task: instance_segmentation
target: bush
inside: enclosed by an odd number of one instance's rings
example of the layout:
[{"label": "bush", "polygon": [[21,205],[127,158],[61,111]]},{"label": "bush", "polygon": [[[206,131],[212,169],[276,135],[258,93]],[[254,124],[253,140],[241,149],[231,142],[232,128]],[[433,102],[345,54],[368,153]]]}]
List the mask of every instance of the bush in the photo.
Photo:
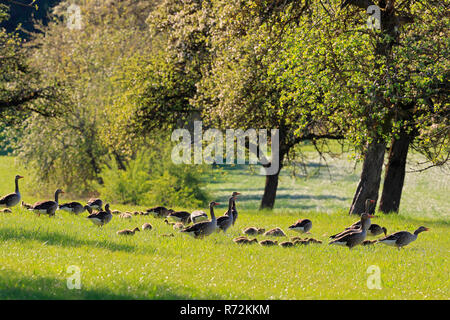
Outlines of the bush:
[{"label": "bush", "polygon": [[168,147],[160,146],[157,148],[139,152],[134,159],[130,161],[126,166],[126,170],[119,170],[115,161],[103,169],[102,176],[104,182],[103,186],[98,186],[101,196],[109,201],[126,204],[141,205],[154,205],[196,207],[206,204],[208,198],[206,192],[201,188],[204,166],[177,165],[170,161],[170,150]]}]

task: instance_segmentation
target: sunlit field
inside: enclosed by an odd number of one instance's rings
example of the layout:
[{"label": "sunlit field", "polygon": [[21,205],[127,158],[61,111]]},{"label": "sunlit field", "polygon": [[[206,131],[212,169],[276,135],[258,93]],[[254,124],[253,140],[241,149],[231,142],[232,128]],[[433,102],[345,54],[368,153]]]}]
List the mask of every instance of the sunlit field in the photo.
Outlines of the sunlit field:
[{"label": "sunlit field", "polygon": [[[352,189],[357,181],[357,175],[349,168],[333,167],[329,169],[347,173],[334,176],[332,181],[326,169],[308,179],[290,177],[287,169],[281,181],[275,212],[261,212],[257,210],[263,177],[242,168],[224,169],[211,171],[209,189],[214,199],[223,203],[215,212],[220,215],[225,211],[227,196],[237,189],[243,194],[238,203],[239,219],[228,234],[217,233],[204,240],[197,240],[174,230],[162,220],[147,216],[134,216],[131,220],[116,217],[103,228],[96,227],[85,218],[87,213],[77,216],[59,211],[54,218],[39,217],[20,207],[14,208],[13,213],[0,213],[0,299],[268,299],[448,299],[450,291],[448,252],[450,248],[448,211],[445,210],[448,185],[437,171],[426,175],[408,174],[401,215],[378,215],[376,222],[388,229],[388,233],[403,230],[413,231],[422,224],[432,229],[428,232],[422,233],[416,242],[401,250],[379,244],[372,246],[360,246],[353,249],[326,245],[328,236],[357,220],[346,214],[346,207],[351,200]],[[290,236],[296,236],[286,228],[297,219],[307,217],[313,221],[312,236],[324,242],[291,248],[263,247],[257,244],[240,246],[231,241],[247,226],[280,227]],[[2,157],[0,161],[2,181],[1,194],[11,191],[15,166],[12,158]],[[127,237],[116,235],[117,230],[139,226],[148,221],[153,225],[153,230]],[[381,289],[368,289],[368,280],[372,273],[368,268],[373,265],[380,268]],[[81,289],[68,289],[67,282],[73,274],[69,266],[76,266],[80,272]],[[146,208],[113,205],[113,209],[134,211]],[[35,199],[26,195],[33,188],[24,181],[23,186],[26,201]],[[338,161],[335,166],[343,165],[348,161]]]}]

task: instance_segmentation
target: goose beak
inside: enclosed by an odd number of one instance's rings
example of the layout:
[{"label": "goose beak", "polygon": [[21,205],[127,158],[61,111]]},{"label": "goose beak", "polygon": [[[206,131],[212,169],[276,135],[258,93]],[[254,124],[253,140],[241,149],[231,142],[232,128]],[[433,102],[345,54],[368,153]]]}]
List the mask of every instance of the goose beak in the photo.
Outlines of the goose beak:
[{"label": "goose beak", "polygon": [[18,180],[19,179],[25,178],[22,176],[18,176]]},{"label": "goose beak", "polygon": [[371,218],[376,218],[376,216],[374,215],[370,215],[369,213],[368,217]]},{"label": "goose beak", "polygon": [[429,228],[425,228],[425,231],[429,231],[431,229]]}]

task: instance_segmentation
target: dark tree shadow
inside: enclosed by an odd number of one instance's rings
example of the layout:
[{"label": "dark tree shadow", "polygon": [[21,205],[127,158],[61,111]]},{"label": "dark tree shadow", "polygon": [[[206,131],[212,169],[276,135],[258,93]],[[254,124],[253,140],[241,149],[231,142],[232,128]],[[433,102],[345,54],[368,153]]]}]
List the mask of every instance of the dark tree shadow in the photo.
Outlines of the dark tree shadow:
[{"label": "dark tree shadow", "polygon": [[14,229],[0,228],[0,240],[11,240],[11,239],[20,241],[29,240],[36,240],[44,242],[48,245],[70,247],[91,246],[99,248],[104,248],[113,251],[121,251],[132,252],[136,250],[136,246],[130,245],[128,244],[116,243],[112,241],[83,239],[79,239],[54,231],[44,231],[40,230],[32,231],[20,229]]},{"label": "dark tree shadow", "polygon": [[[125,292],[121,294],[112,293],[105,288],[93,289],[84,289],[81,280],[81,289],[68,289],[67,284],[67,279],[58,279],[40,276],[36,278],[31,278],[20,273],[10,270],[5,270],[0,275],[0,299],[5,300],[51,300],[55,299],[76,300],[84,299],[91,300],[118,300],[147,299],[151,298],[161,300],[185,300],[192,299],[199,294],[198,290],[192,290],[192,295],[180,294],[176,292],[176,287],[172,288],[165,285],[159,285],[152,281],[148,281],[145,286],[149,288],[148,295],[130,294]],[[222,297],[208,294],[208,298],[215,299],[219,299]],[[131,283],[126,286],[134,286]],[[138,286],[142,287],[142,283]]]}]

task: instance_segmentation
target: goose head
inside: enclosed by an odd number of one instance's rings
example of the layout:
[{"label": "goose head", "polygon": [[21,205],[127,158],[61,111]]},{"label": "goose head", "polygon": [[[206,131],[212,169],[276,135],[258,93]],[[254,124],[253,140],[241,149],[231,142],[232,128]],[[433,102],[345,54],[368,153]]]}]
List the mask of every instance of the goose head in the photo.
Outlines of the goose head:
[{"label": "goose head", "polygon": [[375,218],[375,216],[368,213],[363,213],[361,216],[361,223],[362,229],[367,230],[370,226],[369,222],[370,222],[369,218]]},{"label": "goose head", "polygon": [[365,212],[368,213],[369,211],[370,206],[376,203],[376,200],[370,199],[366,199],[365,204]]},{"label": "goose head", "polygon": [[17,181],[23,178],[24,178],[24,177],[20,175],[16,175],[15,177],[15,181]]},{"label": "goose head", "polygon": [[58,203],[58,199],[60,194],[64,194],[65,192],[63,190],[59,189],[58,188],[55,192],[55,202]]},{"label": "goose head", "polygon": [[425,231],[429,231],[431,229],[423,226],[421,226],[413,233],[417,235],[420,233]]},{"label": "goose head", "polygon": [[88,211],[89,214],[92,214],[92,208],[91,207],[86,205],[85,207],[84,205],[84,210]]},{"label": "goose head", "polygon": [[387,236],[387,229],[384,227],[382,227],[383,233],[384,231],[385,236]]}]

